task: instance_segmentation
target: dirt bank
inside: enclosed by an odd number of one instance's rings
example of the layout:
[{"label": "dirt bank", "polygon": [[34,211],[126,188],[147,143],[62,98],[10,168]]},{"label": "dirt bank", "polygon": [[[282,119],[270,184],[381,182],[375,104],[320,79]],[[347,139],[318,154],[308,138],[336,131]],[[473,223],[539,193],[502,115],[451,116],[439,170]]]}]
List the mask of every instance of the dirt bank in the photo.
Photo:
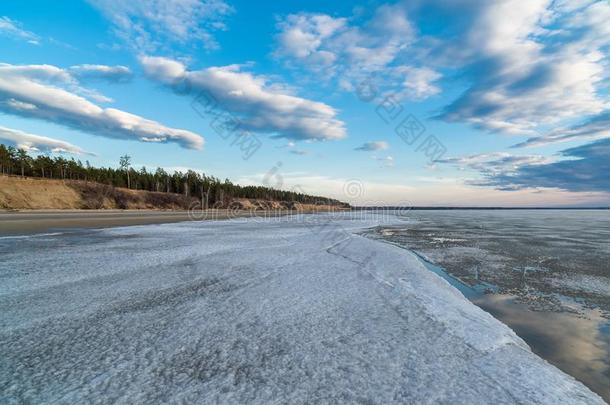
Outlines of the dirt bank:
[{"label": "dirt bank", "polygon": [[[50,210],[89,209],[154,210],[178,210],[201,209],[201,201],[199,197],[190,197],[180,194],[144,191],[121,188],[90,182],[71,180],[54,180],[35,178],[24,178],[12,176],[0,176],[0,209],[7,210]],[[283,201],[271,201],[256,199],[227,199],[208,208],[254,211],[285,210],[315,211],[344,209],[344,206],[317,205]]]}]

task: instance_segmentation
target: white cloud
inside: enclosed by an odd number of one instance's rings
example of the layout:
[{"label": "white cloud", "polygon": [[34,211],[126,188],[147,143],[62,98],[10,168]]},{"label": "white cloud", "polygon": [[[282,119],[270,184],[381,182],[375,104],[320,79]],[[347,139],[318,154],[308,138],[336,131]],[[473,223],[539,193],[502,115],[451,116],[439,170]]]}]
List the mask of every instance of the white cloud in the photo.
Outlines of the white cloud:
[{"label": "white cloud", "polygon": [[436,85],[434,83],[441,78],[441,74],[429,68],[425,67],[418,68],[407,66],[400,66],[394,70],[404,76],[403,88],[398,95],[408,99],[419,100],[428,98],[441,92],[441,89]]},{"label": "white cloud", "polygon": [[144,56],[140,60],[144,68],[146,75],[149,77],[167,84],[172,84],[186,77],[187,73],[186,68],[183,63],[169,58]]},{"label": "white cloud", "polygon": [[87,95],[75,94],[74,88],[87,94],[87,89],[80,88],[74,78],[65,70],[49,65],[29,65],[21,66],[0,64],[0,110],[28,117],[43,119],[94,134],[113,138],[138,140],[148,142],[175,142],[186,148],[202,149],[204,141],[202,137],[190,131],[167,127],[155,121],[116,109],[100,107],[87,99]]},{"label": "white cloud", "polygon": [[0,63],[0,71],[7,76],[16,76],[51,85],[56,85],[58,84],[67,88],[72,92],[92,99],[96,101],[105,103],[114,101],[111,98],[107,97],[93,89],[85,88],[81,86],[71,72],[52,65],[42,64],[44,65],[13,65]]},{"label": "white cloud", "polygon": [[0,126],[0,140],[5,141],[20,149],[23,149],[29,152],[42,152],[67,153],[80,155],[84,154],[93,155],[92,153],[84,151],[82,148],[67,142],[43,136],[36,135]]},{"label": "white cloud", "polygon": [[415,39],[415,30],[409,20],[406,8],[400,4],[392,5],[385,4],[377,8],[369,19],[358,25],[357,18],[336,18],[322,14],[301,13],[288,15],[277,23],[277,48],[274,54],[293,68],[304,68],[314,72],[317,79],[336,80],[338,86],[344,90],[353,91],[362,81],[374,79],[375,85],[385,92],[390,92],[399,97],[418,100],[436,94],[441,90],[433,83],[441,78],[441,74],[428,67],[418,67],[405,60],[405,53]]},{"label": "white cloud", "polygon": [[18,22],[11,19],[5,16],[0,17],[0,34],[8,36],[12,38],[23,40],[31,44],[39,45],[40,41],[39,36],[29,31],[24,30]]},{"label": "white cloud", "polygon": [[519,134],[533,133],[541,125],[552,125],[585,115],[598,114],[609,107],[608,101],[599,95],[598,90],[608,75],[605,47],[610,46],[610,36],[606,35],[608,27],[592,15],[610,15],[610,3],[599,2],[581,9],[568,11],[558,2],[547,0],[535,0],[524,2],[517,0],[498,0],[477,4],[462,11],[472,14],[467,29],[457,38],[445,42],[443,46],[462,50],[461,57],[448,60],[448,64],[466,69],[462,74],[473,82],[465,93],[446,108],[440,117],[448,121],[467,122],[477,127],[492,131]]},{"label": "white cloud", "polygon": [[132,77],[132,72],[128,67],[119,65],[115,66],[86,64],[78,65],[70,67],[70,72],[74,75],[80,78],[98,78],[108,80],[114,82],[122,82],[130,80]]},{"label": "white cloud", "polygon": [[463,169],[470,169],[478,171],[483,174],[488,175],[495,175],[500,173],[505,174],[514,172],[523,166],[528,166],[552,163],[555,159],[539,155],[515,155],[503,152],[496,152],[492,153],[477,154],[459,157],[451,157],[438,160],[434,163],[445,164],[451,164]]},{"label": "white cloud", "polygon": [[246,130],[271,133],[276,136],[296,140],[333,140],[345,138],[346,134],[344,123],[336,118],[338,112],[329,105],[284,93],[281,85],[279,88],[269,84],[268,78],[241,71],[242,66],[234,65],[219,67],[212,67],[196,71],[188,71],[184,65],[174,60],[160,57],[144,57],[140,58],[147,76],[170,86],[180,83],[198,93],[205,92],[213,96],[218,102],[218,107],[230,112],[239,117],[242,128]]},{"label": "white cloud", "polygon": [[374,151],[385,150],[389,148],[389,144],[385,141],[371,141],[363,144],[355,149],[355,150],[360,151]]},{"label": "white cloud", "polygon": [[11,98],[6,101],[6,105],[10,108],[17,111],[27,111],[36,110],[37,106],[33,104],[16,100]]},{"label": "white cloud", "polygon": [[504,190],[515,190],[533,188],[554,188],[577,192],[610,192],[610,178],[607,174],[610,170],[610,139],[602,139],[594,142],[561,151],[560,154],[564,159],[554,161],[526,163],[520,165],[513,170],[509,170],[493,172],[484,172],[484,178],[472,184],[495,187]]},{"label": "white cloud", "polygon": [[[378,7],[369,19],[358,17],[341,18],[305,13],[289,15],[278,22],[277,49],[274,54],[296,69],[304,68],[314,73],[317,81],[334,79],[341,89],[358,92],[360,86],[382,96],[390,94],[404,99],[421,100],[440,93],[439,80],[443,77],[455,77],[457,86],[466,85],[466,91],[442,110],[438,117],[450,122],[464,122],[485,130],[516,134],[534,134],[537,129],[550,125],[561,125],[578,118],[600,114],[610,108],[610,104],[602,91],[609,77],[610,5],[607,1],[520,0],[460,1],[430,0],[399,3]],[[443,28],[427,29],[428,24],[443,20]],[[325,31],[319,30],[320,25],[334,28]]]},{"label": "white cloud", "polygon": [[530,138],[524,142],[515,145],[515,147],[533,147],[542,146],[554,143],[564,142],[576,140],[592,140],[610,138],[610,112],[604,112],[583,122],[569,127],[556,129],[542,136],[534,137]]},{"label": "white cloud", "polygon": [[133,0],[129,1],[119,0],[89,0],[91,4],[100,10],[112,22],[115,33],[130,46],[141,52],[152,52],[174,43],[186,44],[191,43],[202,44],[204,48],[212,49],[218,45],[210,32],[225,29],[224,18],[234,10],[222,0]]},{"label": "white cloud", "polygon": [[303,59],[304,58],[310,58],[314,61],[323,63],[332,62],[335,58],[334,53],[324,50],[319,50],[323,41],[345,26],[346,22],[346,18],[334,18],[330,16],[322,14],[298,14],[294,15],[290,15],[283,21],[278,24],[281,30],[278,39],[280,46],[279,52],[285,55]]},{"label": "white cloud", "polygon": [[0,70],[3,74],[3,76],[12,77],[20,77],[32,80],[51,82],[59,82],[63,84],[69,84],[74,82],[74,81],[69,72],[55,66],[46,64],[38,65],[13,65],[4,63],[0,63]]}]

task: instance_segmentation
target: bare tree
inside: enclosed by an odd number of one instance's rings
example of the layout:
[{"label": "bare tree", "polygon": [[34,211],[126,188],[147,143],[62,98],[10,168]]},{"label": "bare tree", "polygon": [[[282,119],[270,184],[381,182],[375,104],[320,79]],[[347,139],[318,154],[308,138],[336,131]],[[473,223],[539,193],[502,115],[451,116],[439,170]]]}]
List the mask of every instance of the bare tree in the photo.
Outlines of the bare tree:
[{"label": "bare tree", "polygon": [[120,167],[127,172],[127,183],[129,189],[130,187],[130,175],[129,171],[130,171],[131,158],[129,155],[125,155],[120,157]]}]

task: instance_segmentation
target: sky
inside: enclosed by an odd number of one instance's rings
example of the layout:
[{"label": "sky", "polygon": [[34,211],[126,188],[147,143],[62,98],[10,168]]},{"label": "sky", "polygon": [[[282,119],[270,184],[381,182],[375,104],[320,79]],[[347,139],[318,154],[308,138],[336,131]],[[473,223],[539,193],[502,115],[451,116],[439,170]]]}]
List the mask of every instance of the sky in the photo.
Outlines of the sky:
[{"label": "sky", "polygon": [[242,184],[257,184],[336,198],[357,205],[610,207],[610,3],[606,0],[504,0],[327,1],[149,0],[31,1],[5,0],[0,3],[0,141],[37,153],[60,154],[96,165],[117,167],[120,155],[131,155],[133,166],[185,171],[189,169]]}]

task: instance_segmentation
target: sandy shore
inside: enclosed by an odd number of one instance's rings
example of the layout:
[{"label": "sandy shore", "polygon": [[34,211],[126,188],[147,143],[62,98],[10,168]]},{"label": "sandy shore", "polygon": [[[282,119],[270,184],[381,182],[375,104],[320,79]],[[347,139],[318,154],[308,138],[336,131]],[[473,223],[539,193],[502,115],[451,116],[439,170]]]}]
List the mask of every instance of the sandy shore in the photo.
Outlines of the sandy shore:
[{"label": "sandy shore", "polygon": [[104,228],[109,227],[154,224],[170,223],[194,220],[230,219],[236,217],[289,215],[294,211],[237,211],[220,209],[216,210],[198,211],[190,213],[186,211],[121,210],[70,210],[0,211],[0,235],[13,235],[37,233],[72,228]]}]

